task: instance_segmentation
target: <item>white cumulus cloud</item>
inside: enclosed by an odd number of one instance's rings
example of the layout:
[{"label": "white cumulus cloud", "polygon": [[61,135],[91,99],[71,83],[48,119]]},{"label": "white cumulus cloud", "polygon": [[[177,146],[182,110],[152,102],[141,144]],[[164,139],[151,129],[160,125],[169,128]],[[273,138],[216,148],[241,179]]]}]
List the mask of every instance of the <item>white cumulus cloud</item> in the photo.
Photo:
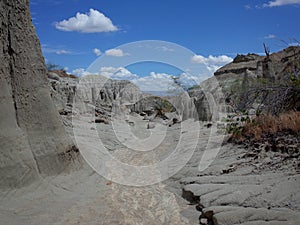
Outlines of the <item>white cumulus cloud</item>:
[{"label": "white cumulus cloud", "polygon": [[79,77],[83,76],[90,75],[92,74],[88,72],[84,69],[82,68],[78,68],[72,71],[73,76],[74,75]]},{"label": "white cumulus cloud", "polygon": [[187,73],[182,73],[179,78],[179,82],[185,87],[190,87],[195,85],[199,85],[202,81],[209,78],[211,76],[205,76],[207,77],[201,76],[192,75]]},{"label": "white cumulus cloud", "polygon": [[142,91],[151,92],[149,91],[158,92],[165,92],[171,90],[169,89],[173,87],[173,80],[171,79],[171,75],[164,73],[159,73],[151,72],[148,76],[136,78],[131,81],[138,86]]},{"label": "white cumulus cloud", "polygon": [[231,62],[232,62],[233,58],[230,57],[225,55],[218,56],[214,56],[210,55],[207,57],[205,57],[201,55],[194,55],[191,59],[191,60],[193,63],[197,63],[206,65],[207,69],[212,72],[214,72],[222,66]]},{"label": "white cumulus cloud", "polygon": [[93,52],[96,56],[100,56],[102,53],[100,49],[96,48],[95,49],[94,47]]},{"label": "white cumulus cloud", "polygon": [[126,55],[128,55],[128,54],[123,52],[122,49],[108,49],[110,50],[106,50],[105,53],[107,56],[122,57]]},{"label": "white cumulus cloud", "polygon": [[264,4],[263,7],[276,7],[286,5],[300,4],[300,0],[275,0],[273,1],[269,1],[269,2]]},{"label": "white cumulus cloud", "polygon": [[[171,92],[179,88],[174,82],[175,81],[171,78],[174,77],[178,77],[173,75],[165,73],[161,73],[151,72],[148,76],[142,77],[137,78],[132,80],[131,81],[139,87],[142,91],[149,92],[157,92],[166,93]],[[178,81],[180,84],[181,88],[184,88],[199,84],[204,79],[199,76],[190,76],[192,75],[186,73],[182,73],[179,77]]]},{"label": "white cumulus cloud", "polygon": [[60,30],[65,31],[75,31],[83,33],[90,33],[107,32],[116,31],[119,29],[114,25],[113,25],[112,21],[102,13],[96,10],[92,9],[90,9],[89,13],[85,14],[83,14],[78,12],[75,17],[72,17],[66,20],[65,20],[55,23],[55,27]]},{"label": "white cumulus cloud", "polygon": [[97,73],[108,78],[122,80],[130,80],[138,78],[138,76],[137,75],[130,72],[130,71],[123,67],[116,68],[114,67],[101,67],[99,73]]}]

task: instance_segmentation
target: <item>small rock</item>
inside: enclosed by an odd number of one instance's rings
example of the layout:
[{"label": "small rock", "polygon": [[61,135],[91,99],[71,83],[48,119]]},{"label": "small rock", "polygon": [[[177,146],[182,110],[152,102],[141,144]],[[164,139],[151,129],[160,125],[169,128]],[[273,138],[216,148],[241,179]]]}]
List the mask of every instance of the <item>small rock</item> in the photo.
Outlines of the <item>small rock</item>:
[{"label": "small rock", "polygon": [[235,171],[236,170],[236,166],[232,165],[231,166],[227,168],[222,170],[223,175],[224,174],[227,174]]},{"label": "small rock", "polygon": [[188,201],[192,204],[198,204],[200,200],[200,196],[193,195],[195,194],[191,191],[187,190],[184,188],[182,190],[182,197]]},{"label": "small rock", "polygon": [[154,129],[155,127],[155,125],[153,124],[148,123],[147,125],[147,129]]},{"label": "small rock", "polygon": [[196,210],[202,212],[202,211],[204,207],[203,205],[199,203],[200,204],[196,205]]},{"label": "small rock", "polygon": [[200,224],[203,225],[208,225],[208,219],[206,218],[201,218],[200,220]]},{"label": "small rock", "polygon": [[213,214],[214,214],[212,210],[207,210],[209,211],[204,211],[201,215],[201,219],[204,218],[209,219],[207,220],[212,220]]},{"label": "small rock", "polygon": [[54,80],[59,81],[60,79],[59,75],[57,75],[57,74],[53,72],[50,72],[46,75],[48,75],[48,78]]},{"label": "small rock", "polygon": [[132,121],[128,121],[128,123],[130,126],[134,126],[136,124]]},{"label": "small rock", "polygon": [[209,123],[205,125],[208,129],[209,128],[212,126],[212,123]]},{"label": "small rock", "polygon": [[95,118],[95,123],[100,123],[109,124],[108,120],[107,120],[103,118]]}]

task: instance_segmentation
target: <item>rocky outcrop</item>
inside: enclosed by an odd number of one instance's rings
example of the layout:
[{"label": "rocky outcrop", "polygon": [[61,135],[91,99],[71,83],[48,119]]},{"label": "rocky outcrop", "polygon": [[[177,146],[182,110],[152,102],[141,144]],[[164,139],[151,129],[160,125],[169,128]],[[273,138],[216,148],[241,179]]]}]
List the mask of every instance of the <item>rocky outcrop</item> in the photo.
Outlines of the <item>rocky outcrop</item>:
[{"label": "rocky outcrop", "polygon": [[203,90],[199,89],[194,89],[190,91],[189,94],[193,99],[197,114],[198,119],[201,121],[210,121],[212,118],[212,114],[209,102]]},{"label": "rocky outcrop", "polygon": [[199,86],[195,86],[188,90],[188,95],[189,93],[190,98],[193,102],[196,114],[198,120],[203,121],[218,121],[222,120],[227,113],[232,111],[232,110],[225,101],[225,96],[222,88],[218,80],[216,77],[212,77],[202,82]]},{"label": "rocky outcrop", "polygon": [[134,84],[129,81],[125,80],[118,80],[106,79],[104,84],[99,86],[95,86],[94,89],[96,95],[93,97],[97,107],[107,107],[111,109],[113,106],[114,113],[119,113],[118,110],[124,110],[126,106],[129,106],[139,101],[143,96],[143,95],[139,88]]},{"label": "rocky outcrop", "polygon": [[218,79],[222,80],[225,78],[236,75],[243,76],[247,73],[250,74],[256,78],[271,78],[275,80],[279,80],[291,75],[296,69],[299,73],[300,46],[291,46],[281,51],[271,54],[268,56],[260,56],[256,54],[237,55],[234,60],[230,63],[217,70],[214,74]]},{"label": "rocky outcrop", "polygon": [[[71,114],[73,109],[74,113],[79,110],[80,113],[95,111],[97,115],[106,118],[110,117],[112,113],[118,113],[125,110],[129,112],[133,105],[144,97],[138,87],[129,81],[123,80],[114,80],[98,75],[91,75],[79,78],[75,78],[64,76],[54,71],[48,74],[48,78],[51,91],[52,98],[57,108],[61,115]],[[76,106],[83,106],[77,109],[73,108],[75,102],[83,104],[76,104]]]},{"label": "rocky outcrop", "polygon": [[181,182],[183,186],[182,194],[190,203],[195,205],[200,214],[199,221],[203,224],[288,224],[295,225],[299,223],[300,218],[299,207],[299,196],[298,192],[299,186],[299,173],[295,167],[289,162],[283,161],[278,163],[278,155],[274,154],[267,157],[249,157],[249,150],[240,148],[230,145],[224,145],[218,156],[206,171],[198,172],[197,176],[183,178]]},{"label": "rocky outcrop", "polygon": [[231,73],[236,74],[241,74],[247,71],[256,71],[258,62],[262,60],[263,57],[253,54],[249,54],[247,55],[237,55],[235,59],[234,59],[232,63],[230,63],[216,71],[214,75],[216,76],[223,75]]},{"label": "rocky outcrop", "polygon": [[59,74],[53,71],[49,72],[48,73],[48,77],[50,93],[53,102],[61,115],[71,113],[74,99],[75,96],[78,83],[78,79],[69,77],[62,76]]},{"label": "rocky outcrop", "polygon": [[70,139],[66,134],[59,115],[52,102],[50,95],[46,77],[46,69],[39,42],[32,24],[28,0],[4,0],[0,2],[0,49],[1,53],[0,64],[0,148],[0,187],[19,187],[36,179],[41,175],[48,175],[60,173],[69,165],[68,156],[74,149],[73,144]]},{"label": "rocky outcrop", "polygon": [[171,96],[170,101],[177,111],[181,118],[179,119],[184,120],[192,118],[196,120],[200,119],[198,117],[194,102],[194,99],[189,96],[186,92],[185,92],[180,94],[177,96],[172,97]]},{"label": "rocky outcrop", "polygon": [[[286,110],[296,110],[300,107],[298,102],[300,97],[297,93],[299,93],[299,86],[295,85],[294,80],[300,79],[300,47],[291,46],[279,52],[271,54],[268,56],[260,56],[255,54],[239,55],[230,63],[224,66],[215,72],[214,77],[207,80],[202,83],[201,86],[208,86],[216,78],[219,86],[222,90],[227,107],[229,107],[229,111],[264,111],[269,113],[276,114]],[[190,92],[195,94],[195,90],[199,92],[196,88]],[[203,104],[203,101],[199,101],[200,105]],[[212,94],[214,90],[209,88]]]},{"label": "rocky outcrop", "polygon": [[175,109],[171,103],[170,103],[166,97],[160,97],[156,96],[148,95],[145,94],[142,99],[135,103],[130,106],[131,111],[138,113],[146,113],[151,114],[151,111],[160,110],[166,112],[171,112],[175,111]]},{"label": "rocky outcrop", "polygon": [[114,80],[98,75],[92,75],[79,78],[72,78],[52,70],[48,75],[49,84],[51,92],[51,96],[60,114],[69,133],[72,135],[71,115],[88,113],[91,114],[95,113],[95,122],[107,124],[110,121],[112,116],[125,116],[131,113],[137,113],[145,116],[145,120],[163,119],[165,124],[171,121],[175,118],[180,121],[179,116],[175,113],[175,109],[171,103],[166,98],[162,97],[152,96],[141,92],[138,87],[129,81],[125,80]]}]

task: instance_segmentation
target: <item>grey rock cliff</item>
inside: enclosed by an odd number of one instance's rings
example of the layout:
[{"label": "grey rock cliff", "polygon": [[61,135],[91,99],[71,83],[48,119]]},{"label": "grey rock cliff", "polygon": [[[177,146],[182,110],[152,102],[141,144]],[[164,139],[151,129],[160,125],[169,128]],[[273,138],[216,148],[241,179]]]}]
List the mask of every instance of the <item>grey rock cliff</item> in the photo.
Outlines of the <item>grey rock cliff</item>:
[{"label": "grey rock cliff", "polygon": [[2,0],[0,3],[0,49],[1,53],[0,58],[0,167],[0,187],[19,187],[36,179],[41,175],[52,175],[62,172],[68,164],[67,155],[74,149],[71,140],[66,134],[58,113],[51,100],[50,94],[46,77],[46,69],[39,42],[34,28],[32,24],[29,8],[29,0]]},{"label": "grey rock cliff", "polygon": [[300,46],[291,46],[281,51],[273,53],[268,56],[260,56],[256,54],[238,55],[235,58],[232,62],[222,67],[213,74],[219,79],[223,79],[221,78],[230,76],[235,75],[243,76],[245,73],[252,74],[252,76],[259,78],[272,78],[275,80],[279,80],[291,74],[291,72],[295,72],[295,65],[299,71]]},{"label": "grey rock cliff", "polygon": [[95,111],[105,116],[110,116],[112,112],[116,113],[116,110],[129,110],[130,106],[143,98],[143,94],[136,85],[126,80],[114,80],[98,75],[90,75],[79,78],[61,77],[61,75],[52,72],[48,74],[48,78],[51,92],[51,96],[57,108],[61,114],[66,114],[70,112],[74,106],[74,101],[84,103],[82,104],[76,104],[77,106],[82,105],[79,109],[73,108],[74,113],[79,110],[81,113]]},{"label": "grey rock cliff", "polygon": [[[215,72],[214,77],[208,79],[202,82],[200,86],[190,91],[190,95],[196,97],[196,107],[199,113],[199,117],[205,119],[205,115],[210,113],[207,106],[208,100],[202,96],[203,88],[208,90],[214,96],[214,100],[219,98],[215,94],[215,88],[219,86],[222,90],[224,101],[227,105],[224,105],[225,111],[229,112],[237,110],[242,111],[257,110],[271,112],[273,113],[275,106],[269,103],[278,102],[276,106],[278,112],[290,109],[290,108],[299,109],[299,95],[294,94],[300,91],[295,87],[291,87],[291,77],[292,75],[299,79],[300,75],[300,46],[292,46],[278,52],[273,53],[268,56],[260,56],[255,54],[239,55],[230,63],[222,67]],[[219,84],[212,89],[209,84],[216,82],[216,79]]]}]

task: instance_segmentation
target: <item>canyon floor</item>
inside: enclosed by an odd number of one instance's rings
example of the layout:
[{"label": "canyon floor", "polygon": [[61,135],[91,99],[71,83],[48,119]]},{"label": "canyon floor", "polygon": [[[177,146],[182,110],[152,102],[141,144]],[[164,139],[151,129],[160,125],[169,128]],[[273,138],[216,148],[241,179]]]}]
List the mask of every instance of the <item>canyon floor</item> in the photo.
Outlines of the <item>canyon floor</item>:
[{"label": "canyon floor", "polygon": [[[219,137],[216,123],[211,124],[187,120],[169,127],[159,121],[149,124],[138,114],[112,120],[109,124],[95,124],[89,116],[77,118],[73,124],[73,129],[69,126],[69,132],[74,131],[75,141],[80,142],[79,148],[83,156],[82,163],[74,162],[74,168],[67,172],[58,176],[41,178],[41,180],[23,188],[3,191],[0,194],[1,203],[0,210],[0,224],[6,225],[33,224],[80,224],[147,225],[204,224],[283,225],[300,225],[300,176],[294,161],[281,162],[274,166],[281,156],[275,153],[269,153],[257,155],[251,155],[248,150],[238,145],[224,144],[218,149],[219,145],[212,137]],[[102,169],[100,161],[99,168],[89,160],[94,157],[94,163],[98,161],[97,148],[92,144],[100,138],[102,144],[114,158],[126,164],[131,164],[142,167],[165,160],[179,144],[179,151],[184,157],[175,157],[168,165],[167,170],[163,170],[159,167],[148,173],[154,175],[142,178],[143,174],[130,174],[125,178],[126,171],[116,171],[117,166],[104,174],[105,178],[97,173]],[[216,157],[205,170],[199,172],[199,163],[203,157],[209,160],[217,153]],[[185,156],[189,158],[182,168],[174,174],[166,175],[170,168],[175,168],[185,160]],[[156,182],[157,179],[162,181],[158,183],[142,186],[141,182]],[[206,149],[211,138],[214,149]],[[80,148],[81,144],[90,150],[91,154]],[[128,146],[139,147],[138,151],[129,150]],[[195,134],[194,128],[196,122],[199,128]],[[194,147],[195,135],[199,135]],[[195,148],[190,156],[189,149]],[[114,167],[114,160],[109,166]],[[134,186],[134,178],[138,179]],[[138,141],[132,141],[134,137]]]}]

